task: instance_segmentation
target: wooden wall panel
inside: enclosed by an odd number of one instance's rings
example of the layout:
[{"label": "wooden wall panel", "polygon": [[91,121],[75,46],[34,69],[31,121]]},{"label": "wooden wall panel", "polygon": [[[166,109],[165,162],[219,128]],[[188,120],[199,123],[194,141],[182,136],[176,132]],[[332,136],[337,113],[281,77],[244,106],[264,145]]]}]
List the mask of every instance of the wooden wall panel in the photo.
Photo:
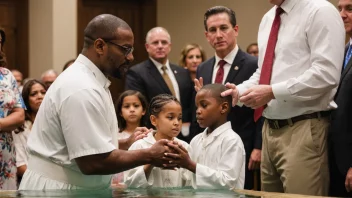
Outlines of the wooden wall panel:
[{"label": "wooden wall panel", "polygon": [[6,66],[10,69],[17,69],[23,73],[24,77],[28,77],[29,66],[28,57],[28,31],[29,33],[28,25],[29,21],[28,20],[29,17],[28,12],[28,0],[0,0],[0,26],[5,30],[6,36],[6,42],[4,46],[4,50],[7,57],[8,66]]},{"label": "wooden wall panel", "polygon": [[[83,43],[83,33],[84,29],[90,20],[96,16],[100,14],[112,14],[122,19],[128,23],[132,29],[134,34],[135,40],[134,46],[135,50],[133,54],[135,59],[132,65],[138,63],[147,59],[148,55],[146,51],[144,46],[145,42],[145,36],[147,32],[152,28],[156,26],[156,0],[85,0],[78,0],[78,11],[77,44],[78,53],[80,53],[82,49]],[[114,102],[117,99],[118,95],[124,91],[124,79],[120,80],[114,79],[109,79],[113,82],[110,88]]]}]

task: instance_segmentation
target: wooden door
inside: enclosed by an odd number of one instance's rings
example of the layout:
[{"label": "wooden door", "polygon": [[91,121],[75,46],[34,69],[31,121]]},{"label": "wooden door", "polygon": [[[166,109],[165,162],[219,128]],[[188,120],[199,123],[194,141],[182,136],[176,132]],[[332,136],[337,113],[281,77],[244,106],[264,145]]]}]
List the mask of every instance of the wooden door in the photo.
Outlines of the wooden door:
[{"label": "wooden door", "polygon": [[0,0],[0,26],[4,29],[6,36],[6,40],[4,46],[4,51],[6,55],[7,59],[7,69],[16,69],[22,72],[24,77],[28,77],[29,66],[28,59],[28,48],[29,50],[28,41],[29,41],[28,36],[29,29],[28,28],[29,19],[28,8],[28,0]]},{"label": "wooden door", "polygon": [[[83,33],[84,29],[90,20],[96,16],[100,14],[111,14],[116,16],[124,20],[129,24],[133,31],[135,40],[134,45],[135,50],[133,54],[135,59],[132,65],[143,61],[147,59],[148,55],[146,51],[144,46],[145,42],[145,36],[148,31],[152,28],[156,26],[156,0],[86,0],[78,0],[78,26],[77,37],[78,43],[77,48],[79,53],[81,52],[83,44]],[[113,82],[110,88],[114,102],[120,94],[124,91],[124,85],[125,79],[117,80],[119,79],[109,79]]]}]

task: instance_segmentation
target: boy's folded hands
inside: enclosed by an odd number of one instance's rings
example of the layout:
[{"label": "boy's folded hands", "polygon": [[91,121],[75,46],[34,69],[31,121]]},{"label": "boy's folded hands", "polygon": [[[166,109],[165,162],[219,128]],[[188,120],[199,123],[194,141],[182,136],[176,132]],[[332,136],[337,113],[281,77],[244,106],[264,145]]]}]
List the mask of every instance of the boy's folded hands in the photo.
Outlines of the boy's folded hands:
[{"label": "boy's folded hands", "polygon": [[168,146],[171,150],[173,152],[165,153],[165,159],[167,159],[169,164],[175,165],[178,167],[184,168],[189,170],[193,172],[195,172],[196,168],[196,163],[192,161],[187,150],[180,144],[175,141],[170,141],[168,144]]}]

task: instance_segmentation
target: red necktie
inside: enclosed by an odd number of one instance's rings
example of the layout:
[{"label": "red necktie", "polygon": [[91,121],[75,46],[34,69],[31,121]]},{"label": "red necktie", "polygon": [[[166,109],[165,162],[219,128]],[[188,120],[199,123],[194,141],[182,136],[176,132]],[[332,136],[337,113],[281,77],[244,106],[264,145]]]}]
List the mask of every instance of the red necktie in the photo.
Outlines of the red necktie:
[{"label": "red necktie", "polygon": [[[270,79],[271,81],[272,68],[274,60],[275,54],[275,47],[277,42],[278,34],[279,29],[281,21],[280,15],[283,13],[283,9],[279,6],[276,10],[276,14],[272,26],[268,41],[265,55],[262,67],[261,72],[259,83],[260,84],[270,85]],[[261,117],[264,110],[264,106],[258,107],[260,108],[255,109],[254,116],[254,120],[256,121]]]},{"label": "red necktie", "polygon": [[219,68],[216,74],[215,83],[223,84],[221,83],[223,83],[224,73],[224,66],[226,63],[226,61],[224,60],[220,60],[218,64],[219,66]]}]

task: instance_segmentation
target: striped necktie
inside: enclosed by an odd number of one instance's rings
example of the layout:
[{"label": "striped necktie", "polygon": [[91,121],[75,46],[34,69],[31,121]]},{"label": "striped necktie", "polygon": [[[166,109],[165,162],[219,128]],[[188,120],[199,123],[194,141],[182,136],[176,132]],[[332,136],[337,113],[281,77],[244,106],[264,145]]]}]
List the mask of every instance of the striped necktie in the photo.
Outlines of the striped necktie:
[{"label": "striped necktie", "polygon": [[176,96],[174,88],[171,80],[167,72],[167,68],[164,64],[162,67],[163,72],[162,76],[169,89],[173,96]]}]

